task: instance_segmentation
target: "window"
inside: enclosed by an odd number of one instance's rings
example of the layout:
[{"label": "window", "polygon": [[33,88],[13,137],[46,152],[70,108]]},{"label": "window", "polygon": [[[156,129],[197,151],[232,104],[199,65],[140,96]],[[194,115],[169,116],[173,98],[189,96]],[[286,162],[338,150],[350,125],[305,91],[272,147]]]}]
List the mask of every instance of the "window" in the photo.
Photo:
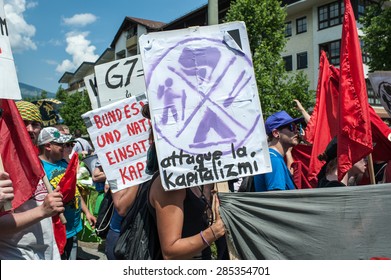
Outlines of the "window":
[{"label": "window", "polygon": [[365,51],[365,47],[364,42],[360,37],[360,46],[362,54],[362,59],[363,63],[368,64],[366,63],[370,62],[370,58],[368,53]]},{"label": "window", "polygon": [[285,37],[289,37],[292,36],[292,22],[286,22],[285,25]]},{"label": "window", "polygon": [[339,40],[335,41],[333,41],[322,44],[319,47],[319,57],[320,55],[320,51],[323,50],[327,53],[327,55],[329,62],[335,66],[338,66],[340,63],[340,47],[341,41]]},{"label": "window", "polygon": [[283,57],[283,60],[285,64],[285,70],[287,71],[291,71],[293,70],[292,59],[292,55],[287,56]]},{"label": "window", "polygon": [[344,10],[344,6],[343,1],[336,1],[319,7],[318,10],[318,26],[319,30],[331,27],[337,25],[342,24],[343,20]]},{"label": "window", "polygon": [[302,17],[304,18],[300,18],[296,20],[296,33],[298,34],[303,33],[307,31],[307,26],[306,17]]},{"label": "window", "polygon": [[369,80],[370,79],[366,79],[366,84],[368,96],[368,103],[373,106],[382,106],[380,99],[375,93]]},{"label": "window", "polygon": [[364,15],[365,11],[366,8],[371,5],[377,4],[376,2],[369,0],[358,0],[358,4],[357,9],[358,19],[362,16]]},{"label": "window", "polygon": [[297,69],[303,69],[308,67],[308,65],[307,52],[301,52],[303,53],[298,53],[297,56]]}]

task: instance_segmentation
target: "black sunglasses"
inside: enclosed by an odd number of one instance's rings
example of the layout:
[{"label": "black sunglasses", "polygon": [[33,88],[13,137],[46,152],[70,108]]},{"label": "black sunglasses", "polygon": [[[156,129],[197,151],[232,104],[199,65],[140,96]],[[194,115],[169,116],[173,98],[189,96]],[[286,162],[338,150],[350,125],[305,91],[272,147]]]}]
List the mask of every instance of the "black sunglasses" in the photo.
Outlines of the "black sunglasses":
[{"label": "black sunglasses", "polygon": [[299,129],[300,129],[299,125],[295,123],[290,123],[290,124],[280,127],[279,130],[286,128],[288,129],[292,132],[294,132],[298,130]]}]

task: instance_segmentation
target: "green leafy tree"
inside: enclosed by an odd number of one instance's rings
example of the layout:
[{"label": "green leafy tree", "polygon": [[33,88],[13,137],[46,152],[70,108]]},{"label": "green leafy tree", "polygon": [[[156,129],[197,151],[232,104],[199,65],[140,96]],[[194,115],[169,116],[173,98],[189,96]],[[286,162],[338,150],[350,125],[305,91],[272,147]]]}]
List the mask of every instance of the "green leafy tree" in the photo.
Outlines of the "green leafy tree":
[{"label": "green leafy tree", "polygon": [[306,76],[302,71],[295,74],[290,74],[286,72],[284,62],[281,55],[286,44],[285,32],[285,25],[286,11],[281,5],[281,1],[275,0],[260,1],[258,0],[237,0],[232,2],[225,21],[244,21],[246,25],[251,51],[253,55],[253,62],[256,79],[263,112],[264,116],[266,117],[280,110],[285,110],[294,117],[299,115],[293,103],[293,99],[298,99],[302,104],[305,109],[314,104],[314,95],[308,92],[309,82]]},{"label": "green leafy tree", "polygon": [[378,4],[372,5],[366,9],[365,15],[360,18],[359,22],[363,24],[363,31],[365,35],[362,39],[364,42],[364,51],[369,54],[371,59],[367,63],[371,72],[376,71],[391,71],[391,6],[384,6],[383,4],[388,1],[381,0]]},{"label": "green leafy tree", "polygon": [[63,103],[59,111],[61,116],[64,120],[64,124],[68,126],[72,133],[76,129],[80,129],[82,132],[82,134],[86,134],[87,130],[83,120],[82,121],[81,115],[91,110],[92,110],[91,105],[88,94],[85,90],[82,92],[77,92],[70,94],[60,87],[56,94],[56,99],[60,100]]}]

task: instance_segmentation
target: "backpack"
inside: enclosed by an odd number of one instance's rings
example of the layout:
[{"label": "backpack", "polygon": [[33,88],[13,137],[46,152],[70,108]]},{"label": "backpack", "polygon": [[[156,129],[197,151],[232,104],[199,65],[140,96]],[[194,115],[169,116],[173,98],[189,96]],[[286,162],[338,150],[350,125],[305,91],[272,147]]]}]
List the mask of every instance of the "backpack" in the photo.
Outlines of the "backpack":
[{"label": "backpack", "polygon": [[99,211],[96,223],[95,228],[96,235],[102,238],[106,238],[107,235],[110,227],[109,228],[110,223],[114,210],[114,206],[111,192],[109,189],[105,194],[103,199],[100,205]]},{"label": "backpack", "polygon": [[154,260],[162,258],[158,233],[155,220],[150,211],[148,204],[150,187],[159,174],[157,171],[151,180],[141,185],[138,190],[135,200],[132,206],[128,211],[122,222],[120,234],[114,249],[114,254],[118,260]]}]

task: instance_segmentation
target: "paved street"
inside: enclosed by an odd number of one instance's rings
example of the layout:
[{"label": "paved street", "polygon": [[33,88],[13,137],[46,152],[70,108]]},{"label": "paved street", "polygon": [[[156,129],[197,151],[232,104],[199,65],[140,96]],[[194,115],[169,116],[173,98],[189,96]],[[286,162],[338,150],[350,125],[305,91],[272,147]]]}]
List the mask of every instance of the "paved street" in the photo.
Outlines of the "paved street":
[{"label": "paved street", "polygon": [[106,256],[104,253],[104,241],[102,244],[90,242],[85,242],[79,241],[78,255],[78,259],[81,260],[107,260]]}]

